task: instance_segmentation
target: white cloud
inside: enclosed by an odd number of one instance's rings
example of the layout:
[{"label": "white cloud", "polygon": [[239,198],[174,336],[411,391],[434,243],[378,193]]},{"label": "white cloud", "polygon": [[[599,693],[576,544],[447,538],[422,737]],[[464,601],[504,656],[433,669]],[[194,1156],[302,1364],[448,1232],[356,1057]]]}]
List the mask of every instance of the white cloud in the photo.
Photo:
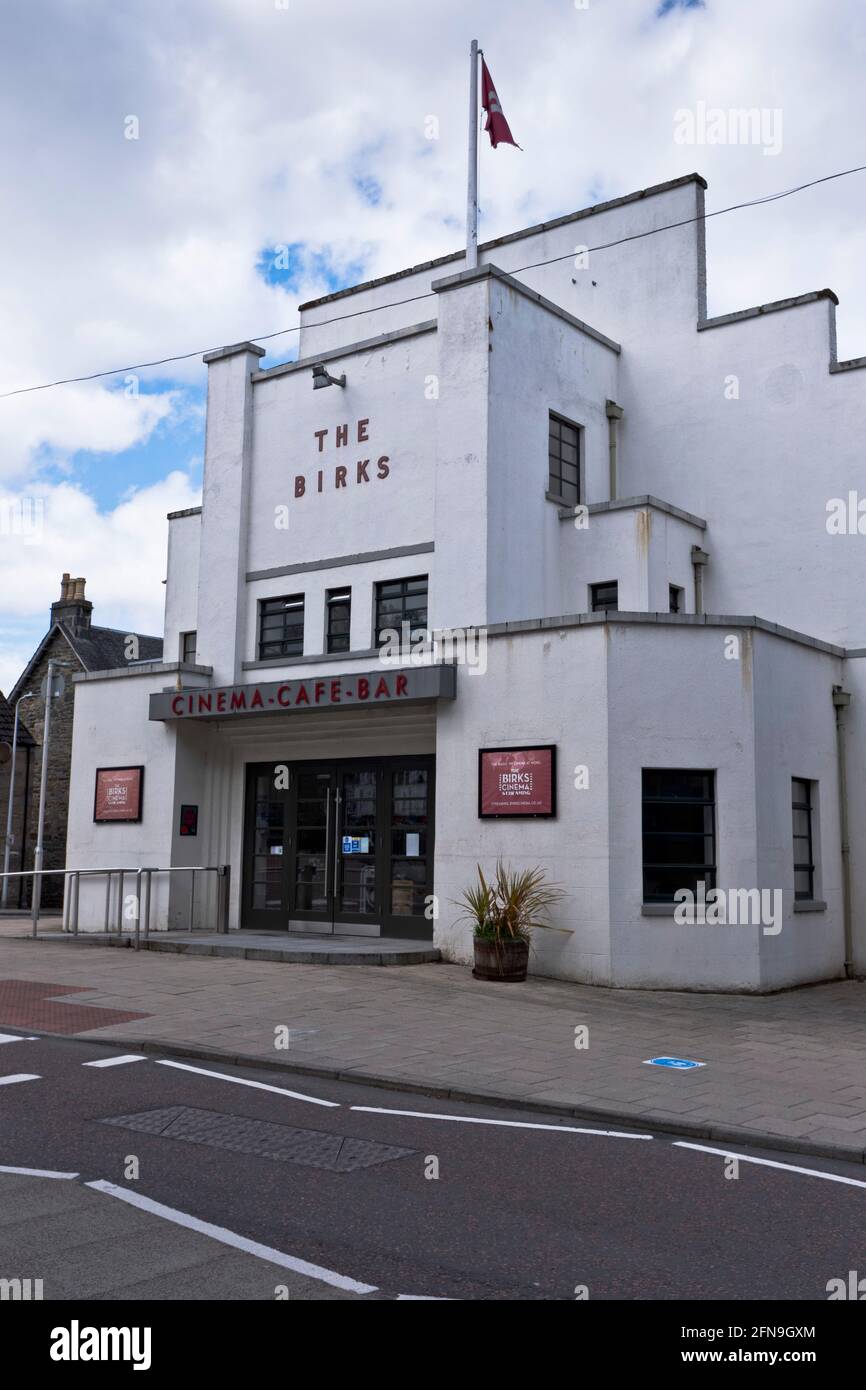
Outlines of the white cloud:
[{"label": "white cloud", "polygon": [[28,493],[8,491],[0,493],[0,590],[3,594],[4,621],[0,631],[0,689],[8,693],[47,628],[51,603],[59,597],[62,572],[87,578],[86,596],[94,603],[93,622],[101,626],[125,628],[154,635],[162,634],[167,536],[166,513],[198,504],[200,497],[186,474],[176,471],[157,484],[137,491],[110,512],[100,512],[91,497],[75,484],[38,485]]},{"label": "white cloud", "polygon": [[[2,316],[13,327],[0,344],[0,389],[198,350],[274,331],[295,322],[297,302],[326,288],[311,271],[292,296],[265,284],[254,268],[261,249],[290,241],[331,248],[338,263],[368,252],[367,273],[374,276],[458,248],[464,203],[468,30],[465,0],[403,6],[392,0],[291,0],[285,10],[266,0],[186,0],[178,7],[137,0],[56,4],[8,7],[4,14],[0,123],[14,133],[0,155]],[[783,0],[715,0],[656,19],[658,0],[592,0],[584,10],[565,0],[478,0],[470,14],[522,151],[482,149],[482,234],[489,237],[696,169],[708,177],[710,210],[860,162],[866,95],[861,73],[866,10],[854,0],[810,6]],[[862,250],[863,175],[779,203],[709,222],[711,311],[722,312],[828,285],[842,297],[838,319],[841,356],[866,353],[866,258]],[[67,458],[82,447],[114,454],[169,428],[183,406],[161,381],[201,382],[204,370],[197,356],[155,371],[161,391],[133,399],[96,384],[0,400],[0,478],[34,489],[41,444]],[[781,109],[782,153],[767,158],[757,146],[677,145],[674,113],[697,105]],[[25,562],[26,583],[3,590],[9,612],[38,579],[43,603],[63,567],[97,574],[99,546],[91,546],[80,563],[65,556],[86,543],[71,494],[56,522],[55,543]],[[138,551],[119,545],[112,554],[110,592],[135,595]],[[382,187],[381,203],[371,207],[354,184],[358,175],[372,175]],[[116,536],[124,518],[120,508],[96,528]],[[137,141],[123,138],[129,114],[141,124]],[[439,119],[439,139],[424,138],[429,115]]]}]

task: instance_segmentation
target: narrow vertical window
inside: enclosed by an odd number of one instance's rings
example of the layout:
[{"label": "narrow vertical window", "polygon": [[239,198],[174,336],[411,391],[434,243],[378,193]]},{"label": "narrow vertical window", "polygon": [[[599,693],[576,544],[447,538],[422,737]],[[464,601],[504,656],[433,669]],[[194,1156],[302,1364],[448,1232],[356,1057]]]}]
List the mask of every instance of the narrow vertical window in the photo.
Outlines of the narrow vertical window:
[{"label": "narrow vertical window", "polygon": [[815,869],[813,846],[813,783],[804,779],[792,778],[792,806],[795,900],[813,900]]},{"label": "narrow vertical window", "polygon": [[548,497],[552,500],[572,507],[580,502],[580,458],[581,432],[580,427],[551,412],[549,416],[549,468]]},{"label": "narrow vertical window", "polygon": [[351,588],[328,590],[326,597],[327,616],[326,639],[326,651],[330,653],[350,651],[351,597]]}]

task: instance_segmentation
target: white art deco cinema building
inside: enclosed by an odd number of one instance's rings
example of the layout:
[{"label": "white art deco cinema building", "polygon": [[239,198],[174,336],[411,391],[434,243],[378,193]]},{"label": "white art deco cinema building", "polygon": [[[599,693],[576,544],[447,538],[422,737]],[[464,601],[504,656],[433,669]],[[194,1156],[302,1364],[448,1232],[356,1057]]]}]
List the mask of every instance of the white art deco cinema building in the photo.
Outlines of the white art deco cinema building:
[{"label": "white art deco cinema building", "polygon": [[[537,933],[530,969],[542,975],[615,986],[769,990],[866,969],[866,631],[863,480],[864,360],[836,360],[834,294],[828,289],[707,319],[702,178],[692,174],[483,245],[477,270],[456,254],[304,305],[298,361],[261,371],[262,349],[247,342],[210,353],[203,507],[170,517],[163,662],[77,676],[67,866],[230,864],[230,928],[432,939],[448,960],[470,961],[473,943],[454,901],[481,865],[543,866],[566,893],[552,920],[562,931]],[[96,770],[144,768],[133,820],[94,819]],[[189,887],[182,875],[154,880],[153,928],[186,925]],[[678,921],[674,892],[722,890],[721,921]],[[80,926],[101,927],[104,889],[81,879]],[[195,897],[196,924],[214,921],[213,886]],[[395,630],[410,639],[398,655],[382,635]],[[439,642],[431,665],[423,634],[455,634]]]}]

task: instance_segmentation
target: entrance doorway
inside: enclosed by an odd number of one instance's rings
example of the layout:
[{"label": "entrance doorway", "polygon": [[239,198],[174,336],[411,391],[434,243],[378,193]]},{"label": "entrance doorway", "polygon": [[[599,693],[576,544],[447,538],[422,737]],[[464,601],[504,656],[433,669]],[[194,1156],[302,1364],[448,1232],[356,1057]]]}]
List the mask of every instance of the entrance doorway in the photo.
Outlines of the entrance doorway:
[{"label": "entrance doorway", "polygon": [[301,933],[382,935],[432,940],[432,918],[425,914],[432,894],[435,758],[425,757],[257,764],[247,768],[242,926],[259,930],[283,929]]}]

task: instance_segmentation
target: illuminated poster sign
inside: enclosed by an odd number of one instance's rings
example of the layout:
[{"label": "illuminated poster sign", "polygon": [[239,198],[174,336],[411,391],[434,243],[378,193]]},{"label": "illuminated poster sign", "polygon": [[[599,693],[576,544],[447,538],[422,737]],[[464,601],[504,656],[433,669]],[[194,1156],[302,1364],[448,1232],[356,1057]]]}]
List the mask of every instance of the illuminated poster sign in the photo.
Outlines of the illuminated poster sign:
[{"label": "illuminated poster sign", "polygon": [[149,720],[172,720],[239,717],[352,707],[367,707],[455,697],[456,675],[453,664],[399,669],[382,667],[378,670],[218,688],[201,687],[182,691],[168,690],[149,695]]},{"label": "illuminated poster sign", "polygon": [[180,808],[180,815],[179,834],[182,836],[197,836],[198,812],[198,806],[190,804],[182,804]]},{"label": "illuminated poster sign", "polygon": [[556,813],[556,745],[539,745],[517,748],[480,749],[479,757],[478,815],[482,818],[505,817],[553,817]]},{"label": "illuminated poster sign", "polygon": [[137,822],[141,820],[144,766],[114,768],[97,768],[96,774],[93,821],[100,823],[117,822]]}]

